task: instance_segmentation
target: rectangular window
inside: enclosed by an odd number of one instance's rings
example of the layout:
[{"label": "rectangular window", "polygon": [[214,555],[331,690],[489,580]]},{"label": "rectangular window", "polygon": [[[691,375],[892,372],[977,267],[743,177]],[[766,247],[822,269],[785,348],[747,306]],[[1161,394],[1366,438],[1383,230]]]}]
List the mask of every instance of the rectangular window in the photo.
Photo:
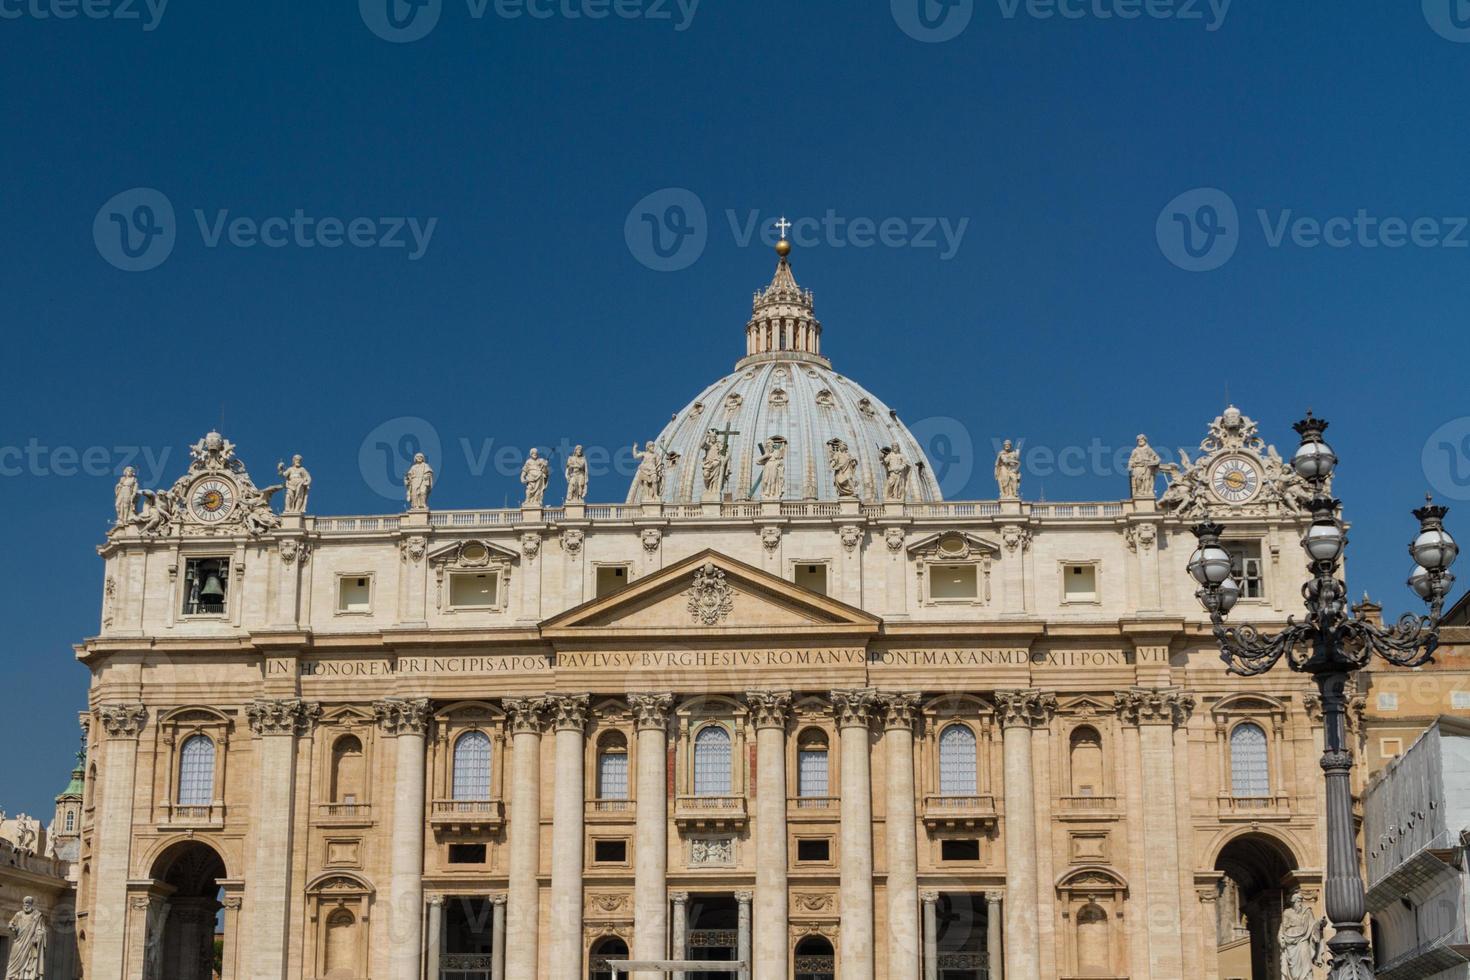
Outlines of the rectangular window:
[{"label": "rectangular window", "polygon": [[598,863],[604,863],[627,864],[627,841],[623,839],[616,840],[598,840],[594,842],[594,861]]},{"label": "rectangular window", "polygon": [[1460,710],[1470,709],[1470,691],[1462,690],[1456,690],[1451,692],[1451,708]]},{"label": "rectangular window", "polygon": [[796,585],[809,590],[823,595],[827,595],[827,566],[823,564],[797,564],[795,568],[794,580]]},{"label": "rectangular window", "polygon": [[599,566],[596,571],[596,597],[601,597],[616,592],[628,584],[628,566]]},{"label": "rectangular window", "polygon": [[599,756],[598,777],[598,797],[607,800],[628,800],[628,755],[626,751],[605,751]]},{"label": "rectangular window", "polygon": [[1260,542],[1222,542],[1222,546],[1231,556],[1232,576],[1240,588],[1240,597],[1248,599],[1264,599],[1264,581]]},{"label": "rectangular window", "polygon": [[486,860],[487,848],[483,843],[461,843],[448,845],[448,864],[484,864]]},{"label": "rectangular window", "polygon": [[938,600],[973,600],[978,598],[978,570],[976,565],[951,565],[935,564],[929,566],[931,598]]},{"label": "rectangular window", "polygon": [[338,613],[366,613],[370,611],[371,603],[371,576],[343,576],[338,579]]},{"label": "rectangular window", "polygon": [[496,573],[455,573],[450,575],[450,605],[454,608],[493,608],[497,603],[499,578]]},{"label": "rectangular window", "polygon": [[1389,692],[1378,693],[1376,701],[1377,709],[1381,711],[1393,711],[1398,709],[1398,697],[1397,693]]},{"label": "rectangular window", "polygon": [[796,858],[798,862],[830,862],[830,839],[823,838],[821,839],[797,839],[797,853]]},{"label": "rectangular window", "polygon": [[825,797],[829,795],[829,769],[828,752],[824,749],[802,750],[798,752],[798,795],[802,797]]},{"label": "rectangular window", "polygon": [[1402,740],[1399,738],[1384,738],[1380,740],[1380,755],[1385,758],[1397,757],[1402,751]]},{"label": "rectangular window", "polygon": [[1097,566],[1093,564],[1071,564],[1063,566],[1064,602],[1097,602]]},{"label": "rectangular window", "polygon": [[185,565],[183,614],[188,615],[221,615],[225,613],[230,576],[229,558],[187,558]]},{"label": "rectangular window", "polygon": [[947,839],[941,841],[941,860],[948,862],[957,862],[961,861],[974,862],[980,859],[979,839]]}]

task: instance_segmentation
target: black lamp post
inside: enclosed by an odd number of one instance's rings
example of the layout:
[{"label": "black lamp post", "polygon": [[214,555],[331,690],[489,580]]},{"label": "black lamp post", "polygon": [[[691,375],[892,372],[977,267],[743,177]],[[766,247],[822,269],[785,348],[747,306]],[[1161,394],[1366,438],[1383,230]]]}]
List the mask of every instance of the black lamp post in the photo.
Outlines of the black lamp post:
[{"label": "black lamp post", "polygon": [[1321,693],[1325,744],[1321,762],[1326,784],[1327,874],[1325,888],[1326,913],[1335,930],[1327,944],[1331,952],[1330,980],[1371,980],[1374,974],[1362,925],[1366,910],[1352,819],[1350,775],[1354,759],[1345,735],[1345,689],[1352,674],[1366,666],[1375,652],[1390,663],[1410,667],[1428,663],[1436,647],[1443,603],[1455,579],[1448,571],[1459,549],[1442,524],[1448,508],[1430,503],[1413,511],[1421,531],[1408,549],[1417,565],[1407,584],[1430,605],[1427,617],[1407,614],[1387,629],[1348,614],[1345,585],[1337,576],[1347,538],[1337,513],[1341,502],[1328,496],[1327,484],[1338,459],[1322,437],[1328,423],[1309,414],[1294,426],[1302,439],[1290,465],[1312,487],[1311,524],[1302,539],[1311,578],[1302,588],[1307,614],[1305,623],[1289,617],[1285,630],[1270,636],[1249,625],[1225,626],[1224,618],[1239,599],[1239,585],[1232,580],[1230,555],[1219,544],[1224,527],[1209,520],[1192,528],[1200,544],[1189,560],[1188,571],[1201,587],[1196,594],[1208,611],[1229,672],[1244,676],[1261,675],[1285,656],[1290,669],[1314,675]]}]

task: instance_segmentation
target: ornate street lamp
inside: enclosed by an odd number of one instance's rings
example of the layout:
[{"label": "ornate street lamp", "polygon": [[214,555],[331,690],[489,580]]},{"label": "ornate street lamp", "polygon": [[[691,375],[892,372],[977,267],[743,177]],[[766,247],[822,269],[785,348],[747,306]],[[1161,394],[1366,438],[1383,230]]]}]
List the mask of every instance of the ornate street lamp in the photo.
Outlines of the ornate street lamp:
[{"label": "ornate street lamp", "polygon": [[1341,502],[1329,496],[1327,484],[1338,459],[1322,437],[1328,423],[1309,414],[1294,426],[1302,441],[1291,461],[1294,472],[1310,485],[1312,522],[1302,539],[1311,578],[1302,588],[1307,614],[1305,623],[1290,617],[1284,630],[1271,636],[1249,625],[1226,626],[1224,620],[1239,596],[1239,586],[1233,581],[1230,556],[1219,544],[1224,527],[1208,520],[1192,528],[1199,542],[1187,568],[1200,587],[1196,594],[1209,614],[1229,672],[1247,677],[1262,674],[1285,656],[1290,669],[1314,675],[1321,694],[1324,723],[1324,752],[1321,762],[1326,784],[1327,876],[1325,886],[1326,913],[1336,932],[1327,944],[1332,954],[1330,980],[1371,980],[1374,974],[1363,929],[1365,903],[1352,819],[1350,774],[1354,759],[1345,735],[1345,690],[1352,674],[1366,666],[1374,652],[1392,664],[1411,667],[1428,663],[1437,645],[1442,606],[1455,578],[1448,571],[1459,548],[1442,524],[1448,508],[1430,503],[1413,511],[1421,531],[1408,550],[1417,566],[1407,584],[1429,604],[1429,616],[1404,615],[1393,627],[1384,628],[1348,614],[1345,584],[1337,577],[1347,537],[1338,513]]}]

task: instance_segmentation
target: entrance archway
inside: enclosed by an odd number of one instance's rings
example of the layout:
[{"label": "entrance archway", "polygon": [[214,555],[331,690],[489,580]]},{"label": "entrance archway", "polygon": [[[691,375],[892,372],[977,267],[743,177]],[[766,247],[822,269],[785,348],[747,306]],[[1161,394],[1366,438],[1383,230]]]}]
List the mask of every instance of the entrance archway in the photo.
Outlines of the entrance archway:
[{"label": "entrance archway", "polygon": [[1221,850],[1214,869],[1223,873],[1217,903],[1217,932],[1221,976],[1249,976],[1253,980],[1280,980],[1279,955],[1276,937],[1283,909],[1295,884],[1296,858],[1284,842],[1267,834],[1249,833],[1230,840]]},{"label": "entrance archway", "polygon": [[608,959],[625,959],[629,954],[628,945],[621,937],[611,936],[600,940],[593,948],[589,960],[589,980],[612,980],[612,970],[607,964]]},{"label": "entrance archway", "polygon": [[144,956],[144,980],[211,980],[223,964],[215,947],[216,924],[221,906],[219,880],[226,877],[225,863],[219,853],[205,843],[196,840],[179,842],[166,849],[154,862],[151,877],[166,886],[167,898],[153,900],[148,909]]},{"label": "entrance archway", "polygon": [[823,936],[808,936],[801,939],[796,945],[794,952],[795,980],[835,980],[835,954],[831,942]]}]

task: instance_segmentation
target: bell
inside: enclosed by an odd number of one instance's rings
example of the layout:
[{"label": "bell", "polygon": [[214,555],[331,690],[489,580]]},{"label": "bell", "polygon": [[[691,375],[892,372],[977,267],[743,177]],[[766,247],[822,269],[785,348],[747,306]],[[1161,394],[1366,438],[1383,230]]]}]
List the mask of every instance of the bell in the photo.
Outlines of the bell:
[{"label": "bell", "polygon": [[225,592],[217,573],[210,572],[199,592],[199,603],[213,605],[222,603],[225,598]]}]

